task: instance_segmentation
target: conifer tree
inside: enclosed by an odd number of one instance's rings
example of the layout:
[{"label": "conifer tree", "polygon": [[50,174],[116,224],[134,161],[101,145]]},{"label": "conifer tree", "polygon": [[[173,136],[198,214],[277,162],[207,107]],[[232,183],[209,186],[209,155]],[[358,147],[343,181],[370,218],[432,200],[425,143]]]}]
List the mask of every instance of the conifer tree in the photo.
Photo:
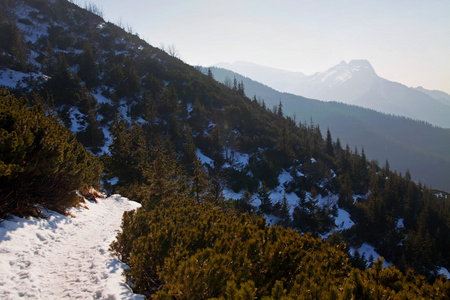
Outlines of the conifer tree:
[{"label": "conifer tree", "polygon": [[252,211],[253,205],[252,207],[253,197],[252,193],[250,193],[248,189],[246,189],[243,195],[240,199],[237,200],[236,205],[238,209],[245,212],[249,212]]},{"label": "conifer tree", "polygon": [[208,68],[207,75],[209,78],[214,79],[214,77],[210,68]]},{"label": "conifer tree", "polygon": [[351,184],[349,172],[348,172],[343,176],[342,176],[340,189],[339,192],[339,197],[338,202],[339,206],[343,208],[348,209],[352,207],[354,202],[353,195],[351,187]]},{"label": "conifer tree", "polygon": [[71,73],[67,64],[65,56],[63,54],[59,54],[57,60],[55,71],[55,73],[48,82],[49,86],[49,93],[53,95],[56,105],[62,105],[66,104],[72,106],[76,104],[75,95],[80,85],[76,81],[73,77]]},{"label": "conifer tree", "polygon": [[327,133],[325,141],[325,150],[326,154],[333,158],[334,158],[334,149],[332,141],[331,134],[329,128],[327,129]]},{"label": "conifer tree", "polygon": [[[144,178],[144,187],[148,196],[142,202],[143,207],[148,210],[153,208],[161,203],[167,205],[174,199],[182,198],[188,192],[184,173],[178,164],[178,162],[175,157],[171,156],[169,151],[165,148],[162,140],[157,140],[155,145],[151,148],[151,155],[152,159],[148,167],[143,170],[142,174]],[[203,179],[200,175],[201,170],[197,170],[198,174],[198,179],[197,177],[198,184],[196,192],[200,193],[202,189]]]},{"label": "conifer tree", "polygon": [[277,110],[277,115],[281,117],[283,117],[284,112],[283,111],[283,106],[281,101],[280,99]]},{"label": "conifer tree", "polygon": [[182,154],[182,161],[188,171],[192,171],[194,169],[193,162],[197,159],[198,159],[196,152],[196,147],[193,136],[192,135],[191,127],[187,124],[185,124],[184,131],[183,130],[184,141],[182,149],[183,149]]},{"label": "conifer tree", "polygon": [[44,47],[42,51],[42,53],[40,57],[41,64],[43,67],[43,72],[48,76],[53,76],[56,66],[54,51],[52,46],[50,42],[47,39],[47,42]]},{"label": "conifer tree", "polygon": [[85,83],[86,87],[89,89],[95,88],[98,84],[98,69],[94,55],[91,47],[88,42],[83,45],[83,52],[80,56],[80,61],[78,75]]},{"label": "conifer tree", "polygon": [[246,97],[245,96],[245,90],[243,81],[241,79],[241,81],[238,85],[237,92],[238,90],[239,95]]},{"label": "conifer tree", "polygon": [[201,161],[197,158],[199,157],[195,157],[193,163],[193,174],[191,179],[192,181],[192,189],[196,198],[197,202],[199,202],[204,193],[207,191],[209,181],[208,180],[208,176],[206,172],[206,171],[201,164]]},{"label": "conifer tree", "polygon": [[2,53],[0,54],[0,58],[4,57],[7,62],[9,59],[9,67],[21,71],[25,71],[26,69],[28,48],[25,40],[21,32],[14,21],[10,21],[6,22],[0,22],[0,49],[9,54],[11,56],[7,56]]},{"label": "conifer tree", "polygon": [[273,211],[273,205],[272,201],[270,197],[271,192],[270,191],[264,183],[258,188],[258,189],[257,193],[258,197],[261,202],[259,209],[263,214],[271,214]]},{"label": "conifer tree", "polygon": [[120,180],[120,182],[125,184],[130,181],[133,176],[132,167],[134,163],[131,157],[132,145],[129,132],[130,128],[129,124],[119,115],[113,124],[111,133],[112,141],[111,145],[109,147],[110,156],[107,161],[108,169],[111,177],[118,177]]},{"label": "conifer tree", "polygon": [[279,219],[279,223],[278,224],[284,226],[282,227],[288,228],[291,224],[291,218],[289,205],[287,201],[287,195],[283,193],[283,197],[281,203],[280,211],[278,215]]},{"label": "conifer tree", "polygon": [[93,110],[91,110],[87,118],[87,122],[88,124],[84,131],[77,134],[78,139],[82,142],[83,145],[91,150],[95,154],[99,153],[101,149],[100,148],[104,143],[104,135],[103,131],[100,127],[97,119]]}]

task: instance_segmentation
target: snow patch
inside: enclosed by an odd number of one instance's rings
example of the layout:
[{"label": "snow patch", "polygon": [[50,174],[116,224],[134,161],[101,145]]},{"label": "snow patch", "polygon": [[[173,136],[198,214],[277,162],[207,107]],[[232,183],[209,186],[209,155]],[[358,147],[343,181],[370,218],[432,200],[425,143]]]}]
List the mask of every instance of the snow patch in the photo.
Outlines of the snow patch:
[{"label": "snow patch", "polygon": [[71,129],[70,129],[73,133],[77,133],[84,130],[86,127],[86,125],[83,119],[83,115],[84,116],[79,110],[77,107],[72,107],[70,110]]},{"label": "snow patch", "polygon": [[[360,254],[368,261],[369,261],[369,263],[372,258],[374,262],[375,261],[381,256],[376,252],[374,247],[367,243],[363,243],[361,247],[357,249]],[[385,260],[383,260],[383,267],[386,268],[390,266],[391,265],[393,265]],[[351,247],[349,253],[353,255],[355,253],[355,249]]]},{"label": "snow patch", "polygon": [[209,165],[209,166],[213,167],[214,161],[210,158],[204,155],[200,150],[201,149],[197,149],[196,152],[197,156],[203,164]]},{"label": "snow patch", "polygon": [[4,86],[6,87],[13,88],[21,81],[30,75],[25,73],[9,69],[5,69],[7,70],[0,70],[0,86]]},{"label": "snow patch", "polygon": [[102,154],[110,155],[110,153],[109,148],[112,143],[112,139],[111,134],[108,128],[109,127],[101,127],[102,130],[105,138],[105,142],[103,146],[101,148]]},{"label": "snow patch", "polygon": [[225,198],[226,199],[230,199],[237,200],[242,198],[244,192],[242,191],[238,193],[236,193],[230,189],[225,189],[223,190],[223,194]]},{"label": "snow patch", "polygon": [[192,103],[188,103],[186,107],[188,116],[189,119],[191,116],[192,115],[190,115],[193,110],[193,105]]},{"label": "snow patch", "polygon": [[105,103],[112,104],[112,101],[101,94],[102,93],[97,92],[92,94],[95,98],[99,104],[103,104]]},{"label": "snow patch", "polygon": [[403,219],[398,219],[396,227],[398,229],[403,229],[404,227]]},{"label": "snow patch", "polygon": [[342,209],[338,209],[338,214],[336,218],[335,219],[335,223],[336,227],[340,230],[345,230],[351,228],[351,227],[356,224],[351,220],[350,215],[346,210]]},{"label": "snow patch", "polygon": [[131,124],[132,122],[131,118],[128,114],[129,107],[126,103],[125,101],[121,101],[121,104],[118,109],[119,112],[123,118],[125,120],[129,123]]},{"label": "snow patch", "polygon": [[438,270],[438,274],[440,275],[444,275],[448,278],[446,279],[450,279],[450,273],[446,268],[442,267]]},{"label": "snow patch", "polygon": [[225,149],[223,155],[227,158],[228,162],[224,166],[224,168],[227,168],[232,167],[236,169],[241,171],[246,167],[248,166],[249,162],[249,155],[245,153],[236,152],[231,150],[232,149]]},{"label": "snow patch", "polygon": [[284,185],[286,183],[292,182],[293,178],[290,173],[284,170],[283,171],[279,176],[278,178],[280,185]]}]

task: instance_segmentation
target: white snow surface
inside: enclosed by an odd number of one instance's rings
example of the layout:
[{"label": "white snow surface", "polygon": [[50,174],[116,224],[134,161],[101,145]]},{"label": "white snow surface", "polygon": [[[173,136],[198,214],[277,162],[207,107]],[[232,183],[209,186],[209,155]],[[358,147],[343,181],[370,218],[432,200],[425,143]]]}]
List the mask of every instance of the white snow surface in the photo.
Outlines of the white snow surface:
[{"label": "white snow surface", "polygon": [[[367,243],[363,243],[360,248],[357,249],[360,254],[369,262],[372,258],[374,262],[380,257],[381,257],[375,250],[375,248],[371,245]],[[383,268],[387,268],[393,264],[385,260],[383,260]],[[353,256],[355,249],[354,248],[350,248],[350,252]]]},{"label": "white snow surface", "polygon": [[249,154],[237,152],[238,151],[231,151],[231,149],[227,149],[223,151],[223,153],[224,157],[228,158],[229,162],[225,163],[223,167],[226,168],[232,167],[237,170],[243,171],[244,168],[248,166],[250,157]]},{"label": "white snow surface", "polygon": [[70,209],[70,213],[73,217],[64,216],[54,212],[46,212],[48,219],[30,217],[26,219],[13,217],[0,223],[0,299],[61,299],[65,298],[92,299],[144,299],[142,295],[133,294],[122,275],[123,271],[127,266],[113,257],[109,251],[109,246],[119,231],[123,212],[135,209],[141,205],[118,195],[103,199],[98,199],[98,203],[90,202],[85,203],[88,209],[80,207]]},{"label": "white snow surface", "polygon": [[444,275],[448,278],[446,279],[450,279],[450,273],[446,268],[442,267],[438,270],[438,274],[440,275]]},{"label": "white snow surface", "polygon": [[212,168],[214,164],[214,161],[210,158],[203,154],[200,149],[197,149],[196,152],[197,156],[202,163],[202,164],[211,166]]},{"label": "white snow surface", "polygon": [[397,223],[396,228],[399,229],[403,229],[404,227],[404,220],[401,218],[397,220]]},{"label": "white snow surface", "polygon": [[7,70],[0,70],[0,86],[4,86],[9,88],[13,88],[16,87],[17,83],[18,82],[24,79],[29,76],[29,74],[9,69],[5,69]]},{"label": "white snow surface", "polygon": [[87,125],[86,124],[82,124],[83,122],[83,116],[84,116],[79,110],[77,107],[72,107],[70,110],[70,114],[71,126],[70,130],[74,133],[77,133],[81,131],[85,130],[85,129]]},{"label": "white snow surface", "polygon": [[350,215],[346,210],[342,209],[339,208],[337,217],[335,219],[335,224],[338,229],[343,230],[351,228],[355,223],[351,220]]}]

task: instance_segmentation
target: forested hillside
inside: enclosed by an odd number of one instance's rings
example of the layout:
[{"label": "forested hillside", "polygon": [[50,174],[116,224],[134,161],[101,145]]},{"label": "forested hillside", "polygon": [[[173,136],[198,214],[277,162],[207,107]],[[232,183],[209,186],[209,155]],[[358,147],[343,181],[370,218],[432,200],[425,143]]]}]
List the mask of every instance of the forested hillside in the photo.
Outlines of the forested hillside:
[{"label": "forested hillside", "polygon": [[[445,294],[449,287],[444,278],[436,279],[444,269],[450,270],[450,209],[448,194],[434,192],[425,186],[413,182],[408,172],[402,174],[391,171],[388,162],[382,166],[366,158],[364,148],[349,149],[327,131],[307,120],[293,120],[280,104],[274,111],[262,102],[245,97],[245,86],[238,84],[230,88],[217,82],[213,77],[150,45],[138,37],[67,1],[2,1],[2,39],[18,42],[21,46],[2,49],[2,72],[0,82],[18,96],[26,95],[32,102],[57,112],[60,119],[91,152],[101,157],[105,166],[105,189],[119,193],[143,204],[141,211],[124,215],[123,233],[112,247],[130,266],[131,278],[139,291],[188,298],[202,290],[206,293],[199,298],[226,296],[233,298],[234,293],[280,298],[282,294],[319,296],[327,290],[331,297],[370,296],[378,299],[389,295],[425,297]],[[397,267],[383,270],[380,262],[368,271],[369,262],[356,251],[367,244]],[[337,216],[349,215],[348,226],[340,226]],[[260,215],[265,215],[270,222],[273,227],[266,226]],[[182,220],[192,214],[200,217],[196,218]],[[413,273],[425,275],[431,283]],[[263,249],[268,252],[257,254],[255,249]],[[286,269],[273,269],[284,265],[289,260]],[[186,278],[197,278],[191,285]],[[323,273],[331,276],[319,281]],[[337,289],[326,289],[336,283]]]},{"label": "forested hillside", "polygon": [[[295,95],[276,91],[271,88],[244,76],[222,68],[209,68],[215,79],[232,87],[234,78],[245,86],[245,94],[251,98],[255,96],[260,101],[264,101],[268,108],[272,108],[282,102],[287,115],[296,117],[298,121],[311,119],[323,129],[329,128],[331,133],[335,137],[339,137],[343,145],[348,143],[351,148],[364,146],[366,155],[369,159],[373,159],[383,163],[388,160],[392,169],[404,173],[409,170],[414,181],[419,181],[437,189],[450,190],[450,178],[445,175],[450,173],[450,131],[427,123],[402,117],[384,114],[369,109],[336,102],[328,102],[310,99]],[[208,68],[202,68],[205,75]]]}]

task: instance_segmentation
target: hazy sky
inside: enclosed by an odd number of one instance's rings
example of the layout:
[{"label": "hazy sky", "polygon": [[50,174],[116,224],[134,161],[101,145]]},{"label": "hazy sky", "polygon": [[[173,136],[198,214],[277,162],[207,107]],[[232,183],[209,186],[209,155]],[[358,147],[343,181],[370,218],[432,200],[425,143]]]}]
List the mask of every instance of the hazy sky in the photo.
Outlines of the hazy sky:
[{"label": "hazy sky", "polygon": [[[189,64],[207,66],[220,62],[246,61],[277,68],[310,74],[328,69],[343,60],[368,59],[379,76],[411,86],[422,86],[428,89],[437,89],[450,93],[450,1],[446,0],[296,0],[230,0],[88,0],[101,9],[106,20],[130,27],[153,46],[174,45],[179,52],[179,57]],[[84,6],[84,0],[75,1]]]}]

